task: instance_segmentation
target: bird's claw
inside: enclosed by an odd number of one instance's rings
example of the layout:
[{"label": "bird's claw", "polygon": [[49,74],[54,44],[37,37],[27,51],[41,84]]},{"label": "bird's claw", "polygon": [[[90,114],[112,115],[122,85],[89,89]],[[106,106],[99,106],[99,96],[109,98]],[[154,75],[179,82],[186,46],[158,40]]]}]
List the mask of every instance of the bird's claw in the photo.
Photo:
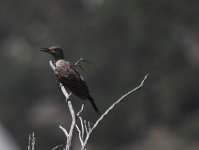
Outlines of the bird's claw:
[{"label": "bird's claw", "polygon": [[61,92],[61,87],[64,85],[61,83],[57,83],[58,86],[57,91],[60,92]]}]

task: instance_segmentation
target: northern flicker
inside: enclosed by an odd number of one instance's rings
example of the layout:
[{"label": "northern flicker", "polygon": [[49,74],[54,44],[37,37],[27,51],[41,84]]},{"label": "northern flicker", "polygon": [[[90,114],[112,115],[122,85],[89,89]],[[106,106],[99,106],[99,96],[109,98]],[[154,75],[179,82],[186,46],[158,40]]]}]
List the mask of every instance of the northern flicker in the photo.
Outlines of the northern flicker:
[{"label": "northern flicker", "polygon": [[62,84],[65,88],[65,89],[70,91],[74,94],[80,98],[84,100],[89,100],[91,103],[94,109],[97,113],[100,113],[97,107],[94,102],[94,100],[89,93],[89,91],[86,83],[82,77],[79,73],[70,62],[65,59],[63,51],[59,46],[51,46],[53,47],[46,48],[42,48],[41,51],[46,52],[50,54],[54,57],[55,60],[54,61],[55,68],[54,72],[55,78],[57,82]]}]

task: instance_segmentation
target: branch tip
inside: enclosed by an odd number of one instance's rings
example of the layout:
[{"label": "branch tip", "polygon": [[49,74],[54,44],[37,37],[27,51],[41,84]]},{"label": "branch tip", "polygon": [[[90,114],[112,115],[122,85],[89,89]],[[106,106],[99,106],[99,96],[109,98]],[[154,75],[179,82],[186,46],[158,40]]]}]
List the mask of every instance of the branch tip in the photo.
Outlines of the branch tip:
[{"label": "branch tip", "polygon": [[140,85],[143,86],[146,79],[148,78],[149,74],[146,74]]}]

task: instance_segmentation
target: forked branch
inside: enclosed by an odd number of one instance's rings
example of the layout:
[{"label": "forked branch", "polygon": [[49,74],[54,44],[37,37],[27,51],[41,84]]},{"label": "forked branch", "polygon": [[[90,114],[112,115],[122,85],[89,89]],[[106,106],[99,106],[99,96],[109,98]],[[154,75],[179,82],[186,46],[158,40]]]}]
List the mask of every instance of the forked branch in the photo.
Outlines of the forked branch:
[{"label": "forked branch", "polygon": [[85,148],[87,144],[88,140],[90,136],[93,131],[105,117],[109,114],[111,110],[114,110],[112,109],[116,107],[115,106],[119,104],[120,102],[124,101],[126,97],[127,97],[131,94],[138,90],[144,86],[144,83],[148,76],[148,75],[149,74],[145,75],[144,79],[141,81],[140,85],[139,85],[122,96],[111,105],[101,116],[90,129],[88,133],[87,134],[82,146],[81,150],[85,150]]},{"label": "forked branch", "polygon": [[[143,79],[139,85],[133,89],[123,95],[112,104],[99,118],[94,124],[93,127],[90,122],[91,121],[83,120],[83,119],[80,115],[84,108],[84,103],[82,106],[79,112],[75,113],[71,102],[69,99],[69,98],[71,94],[72,93],[68,94],[64,87],[60,82],[60,85],[61,89],[66,98],[66,101],[68,105],[72,117],[72,121],[71,126],[69,132],[64,128],[61,125],[60,128],[64,133],[66,136],[67,140],[65,148],[65,150],[70,150],[72,140],[73,136],[73,132],[76,126],[76,128],[79,134],[79,138],[81,145],[81,150],[86,150],[86,146],[90,137],[90,136],[93,131],[99,124],[115,107],[117,105],[121,102],[123,101],[130,95],[136,91],[140,89],[144,86],[144,83],[148,76],[148,73]],[[53,64],[51,60],[50,62],[49,62],[52,69],[55,70],[55,66]],[[78,65],[80,62],[85,61],[85,60],[81,58],[81,59],[76,62],[75,64]],[[80,128],[76,122],[76,117],[78,118],[81,126]],[[86,62],[88,62],[87,60]]]}]

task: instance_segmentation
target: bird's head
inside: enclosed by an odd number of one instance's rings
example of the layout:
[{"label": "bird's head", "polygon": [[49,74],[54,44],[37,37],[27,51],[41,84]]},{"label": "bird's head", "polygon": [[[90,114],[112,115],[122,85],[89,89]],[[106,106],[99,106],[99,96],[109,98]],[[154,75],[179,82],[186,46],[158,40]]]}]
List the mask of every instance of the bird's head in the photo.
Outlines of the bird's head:
[{"label": "bird's head", "polygon": [[56,46],[52,46],[48,48],[41,48],[41,51],[46,52],[52,55],[56,60],[60,59],[64,59],[64,54],[62,49],[60,48],[62,47]]}]

